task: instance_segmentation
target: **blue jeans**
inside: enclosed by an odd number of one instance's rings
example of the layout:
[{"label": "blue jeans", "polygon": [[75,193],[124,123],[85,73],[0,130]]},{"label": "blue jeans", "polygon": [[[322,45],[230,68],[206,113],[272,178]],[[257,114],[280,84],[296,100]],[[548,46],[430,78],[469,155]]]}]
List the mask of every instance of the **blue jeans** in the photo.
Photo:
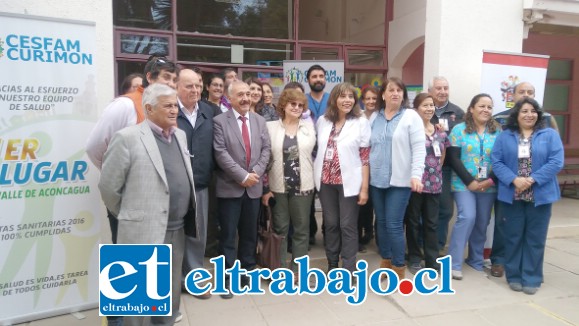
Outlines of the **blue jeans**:
[{"label": "blue jeans", "polygon": [[457,219],[452,232],[448,251],[452,258],[452,269],[460,271],[464,260],[464,250],[468,241],[468,257],[465,262],[476,270],[483,271],[483,260],[484,244],[486,240],[486,232],[490,219],[490,215],[497,193],[486,193],[472,192],[467,190],[453,193],[458,208]]},{"label": "blue jeans", "polygon": [[403,225],[405,212],[408,204],[411,192],[409,187],[401,187],[379,188],[371,186],[370,191],[374,207],[376,217],[378,245],[380,254],[383,259],[391,259],[394,266],[400,267],[405,265],[405,242],[404,229]]},{"label": "blue jeans", "polygon": [[501,203],[505,218],[504,228],[505,240],[505,268],[506,278],[509,283],[520,283],[524,286],[531,287],[540,287],[543,277],[543,263],[548,227],[551,215],[552,204],[548,204],[535,206],[533,202],[513,201],[513,204]]}]

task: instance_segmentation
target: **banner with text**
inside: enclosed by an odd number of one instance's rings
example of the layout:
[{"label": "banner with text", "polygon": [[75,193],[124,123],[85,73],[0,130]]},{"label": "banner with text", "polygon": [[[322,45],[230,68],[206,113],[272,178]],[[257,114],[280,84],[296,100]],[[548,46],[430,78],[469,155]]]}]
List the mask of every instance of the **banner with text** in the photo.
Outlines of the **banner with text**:
[{"label": "banner with text", "polygon": [[101,211],[97,171],[90,170],[84,149],[87,137],[97,118],[95,65],[96,39],[94,23],[64,20],[17,14],[0,13],[0,112],[0,308],[0,324],[12,324],[98,306],[98,246],[100,235],[99,215]]},{"label": "banner with text", "polygon": [[290,82],[299,82],[304,86],[306,93],[310,93],[310,88],[306,76],[308,69],[313,65],[321,65],[326,71],[326,85],[324,91],[330,93],[334,86],[345,81],[344,78],[344,62],[341,60],[332,60],[322,61],[314,60],[310,61],[286,60],[283,63],[284,80],[286,84]]},{"label": "banner with text", "polygon": [[549,56],[531,54],[503,53],[484,51],[483,56],[482,70],[481,91],[490,95],[493,99],[493,115],[509,109],[513,107],[515,103],[513,101],[514,88],[518,83],[525,82],[530,82],[535,88],[535,99],[542,105],[544,94],[547,69],[549,60]]}]

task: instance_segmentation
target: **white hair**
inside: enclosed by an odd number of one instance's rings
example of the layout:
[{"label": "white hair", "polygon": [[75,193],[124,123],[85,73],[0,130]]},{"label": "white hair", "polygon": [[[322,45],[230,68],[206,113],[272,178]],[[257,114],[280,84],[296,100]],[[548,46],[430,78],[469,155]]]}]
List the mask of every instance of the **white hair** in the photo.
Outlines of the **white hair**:
[{"label": "white hair", "polygon": [[[172,88],[166,85],[158,83],[154,83],[145,88],[142,99],[142,104],[143,108],[148,104],[154,107],[158,104],[158,98],[162,96],[176,96],[177,92]],[[146,114],[146,109],[145,112]]]},{"label": "white hair", "polygon": [[432,89],[435,82],[440,80],[445,81],[448,85],[448,81],[445,77],[441,76],[433,76],[430,80],[428,84],[428,90],[430,91]]}]

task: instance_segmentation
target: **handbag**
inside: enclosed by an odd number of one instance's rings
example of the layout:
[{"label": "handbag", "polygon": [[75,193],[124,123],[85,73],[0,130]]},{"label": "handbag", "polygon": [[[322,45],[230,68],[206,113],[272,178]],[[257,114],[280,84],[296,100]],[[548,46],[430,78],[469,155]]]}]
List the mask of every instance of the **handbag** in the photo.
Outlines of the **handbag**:
[{"label": "handbag", "polygon": [[260,214],[260,220],[258,224],[257,262],[257,264],[264,268],[267,268],[273,270],[281,267],[280,249],[282,241],[285,237],[275,233],[272,227],[272,220],[271,205],[267,206],[261,205]]}]

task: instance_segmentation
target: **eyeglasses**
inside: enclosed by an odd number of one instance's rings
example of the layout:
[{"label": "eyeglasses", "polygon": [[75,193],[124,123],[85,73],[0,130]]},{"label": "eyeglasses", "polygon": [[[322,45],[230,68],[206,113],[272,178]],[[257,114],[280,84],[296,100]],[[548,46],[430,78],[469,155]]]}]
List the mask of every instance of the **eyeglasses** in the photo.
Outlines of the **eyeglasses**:
[{"label": "eyeglasses", "polygon": [[304,109],[305,105],[301,103],[293,102],[289,102],[289,104],[292,108],[296,108],[297,107],[301,109]]}]

